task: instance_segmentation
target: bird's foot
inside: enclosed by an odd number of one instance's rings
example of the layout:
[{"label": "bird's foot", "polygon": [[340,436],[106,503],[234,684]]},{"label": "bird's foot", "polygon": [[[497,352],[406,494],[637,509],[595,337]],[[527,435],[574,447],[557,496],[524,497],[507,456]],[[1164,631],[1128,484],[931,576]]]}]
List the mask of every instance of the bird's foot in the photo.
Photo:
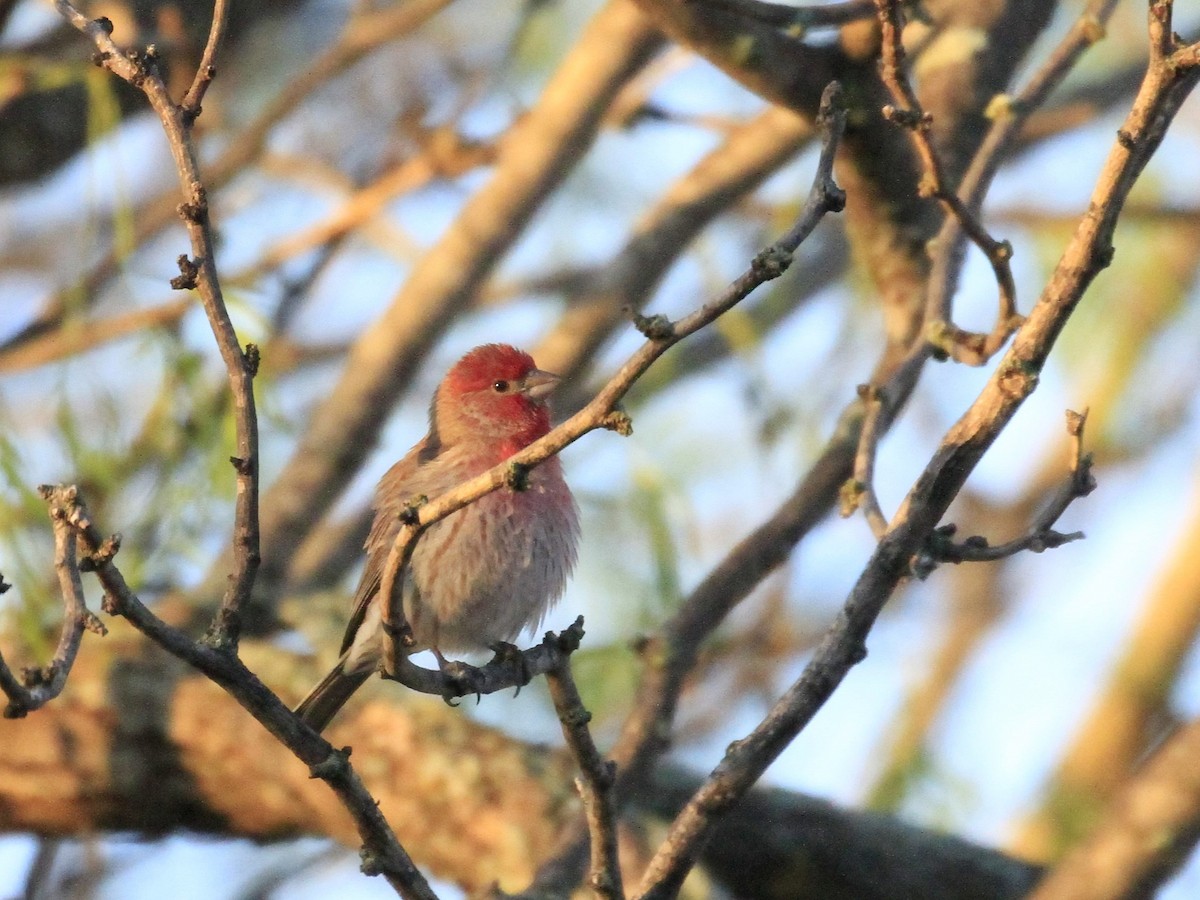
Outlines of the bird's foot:
[{"label": "bird's foot", "polygon": [[489,665],[495,664],[507,667],[515,667],[519,673],[515,696],[519,695],[521,688],[529,683],[532,679],[533,675],[528,666],[523,653],[518,647],[510,643],[501,641],[490,645],[489,649],[493,650],[494,656]]},{"label": "bird's foot", "polygon": [[457,700],[467,694],[475,692],[478,704],[481,697],[480,692],[474,687],[473,668],[467,664],[456,660],[448,660],[438,649],[433,650],[437,661],[439,670],[443,678],[443,700],[450,706],[455,707],[459,705]]}]

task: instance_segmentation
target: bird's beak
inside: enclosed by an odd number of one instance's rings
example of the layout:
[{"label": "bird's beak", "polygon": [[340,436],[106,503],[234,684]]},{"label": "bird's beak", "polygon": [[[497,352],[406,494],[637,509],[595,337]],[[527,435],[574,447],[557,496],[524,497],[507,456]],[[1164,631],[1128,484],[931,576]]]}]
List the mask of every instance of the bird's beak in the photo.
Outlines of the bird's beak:
[{"label": "bird's beak", "polygon": [[525,376],[522,383],[522,392],[533,400],[543,400],[553,392],[561,380],[560,376],[538,369],[534,369]]}]

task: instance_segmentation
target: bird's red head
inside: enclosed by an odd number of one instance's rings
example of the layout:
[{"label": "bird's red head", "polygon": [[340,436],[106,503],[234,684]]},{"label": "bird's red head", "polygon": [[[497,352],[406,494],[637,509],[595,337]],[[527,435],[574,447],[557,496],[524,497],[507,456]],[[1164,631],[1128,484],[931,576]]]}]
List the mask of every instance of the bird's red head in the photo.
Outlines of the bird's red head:
[{"label": "bird's red head", "polygon": [[437,392],[434,414],[435,425],[442,443],[451,444],[466,441],[481,441],[495,449],[498,462],[547,433],[551,427],[546,399],[559,380],[557,376],[539,370],[530,354],[508,345],[486,344],[473,349],[455,364],[444,379]]}]

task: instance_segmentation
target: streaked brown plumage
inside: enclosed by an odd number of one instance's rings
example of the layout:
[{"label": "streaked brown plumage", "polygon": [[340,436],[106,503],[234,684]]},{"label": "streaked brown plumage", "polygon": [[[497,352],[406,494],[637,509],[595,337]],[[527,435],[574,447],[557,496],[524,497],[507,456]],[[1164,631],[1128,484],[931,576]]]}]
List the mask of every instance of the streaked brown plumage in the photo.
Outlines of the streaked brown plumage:
[{"label": "streaked brown plumage", "polygon": [[[416,544],[404,585],[404,612],[419,649],[433,649],[440,653],[479,650],[514,639],[527,627],[536,627],[561,594],[575,562],[579,527],[576,507],[556,456],[531,470],[526,491],[516,492],[503,487],[429,527]],[[381,652],[381,609],[377,597],[385,564],[406,504],[423,495],[431,499],[508,458],[549,431],[550,421],[546,400],[559,378],[537,369],[530,355],[507,345],[487,344],[470,351],[450,371],[439,386],[431,408],[429,433],[383,476],[375,492],[375,519],[365,545],[367,559],[338,663],[295,710],[313,727],[320,731],[378,666]]]}]

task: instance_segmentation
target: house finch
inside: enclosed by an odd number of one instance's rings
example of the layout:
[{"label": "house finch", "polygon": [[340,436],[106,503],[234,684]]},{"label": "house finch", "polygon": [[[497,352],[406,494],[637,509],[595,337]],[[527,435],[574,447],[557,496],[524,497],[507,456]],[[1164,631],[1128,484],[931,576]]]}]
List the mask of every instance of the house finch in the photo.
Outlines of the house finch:
[{"label": "house finch", "polygon": [[[478,650],[515,639],[525,627],[536,627],[562,592],[575,562],[579,529],[576,507],[556,456],[530,470],[526,489],[519,492],[502,487],[428,527],[416,544],[403,583],[403,609],[416,643],[412,650],[433,649],[436,653]],[[407,504],[422,496],[433,498],[501,462],[550,431],[546,399],[560,378],[538,369],[530,355],[507,345],[489,344],[475,348],[455,364],[438,387],[431,407],[429,433],[383,476],[376,490],[374,522],[365,544],[367,558],[337,665],[298,706],[295,712],[320,731],[376,668],[382,653],[382,604],[378,598],[384,567]]]}]

